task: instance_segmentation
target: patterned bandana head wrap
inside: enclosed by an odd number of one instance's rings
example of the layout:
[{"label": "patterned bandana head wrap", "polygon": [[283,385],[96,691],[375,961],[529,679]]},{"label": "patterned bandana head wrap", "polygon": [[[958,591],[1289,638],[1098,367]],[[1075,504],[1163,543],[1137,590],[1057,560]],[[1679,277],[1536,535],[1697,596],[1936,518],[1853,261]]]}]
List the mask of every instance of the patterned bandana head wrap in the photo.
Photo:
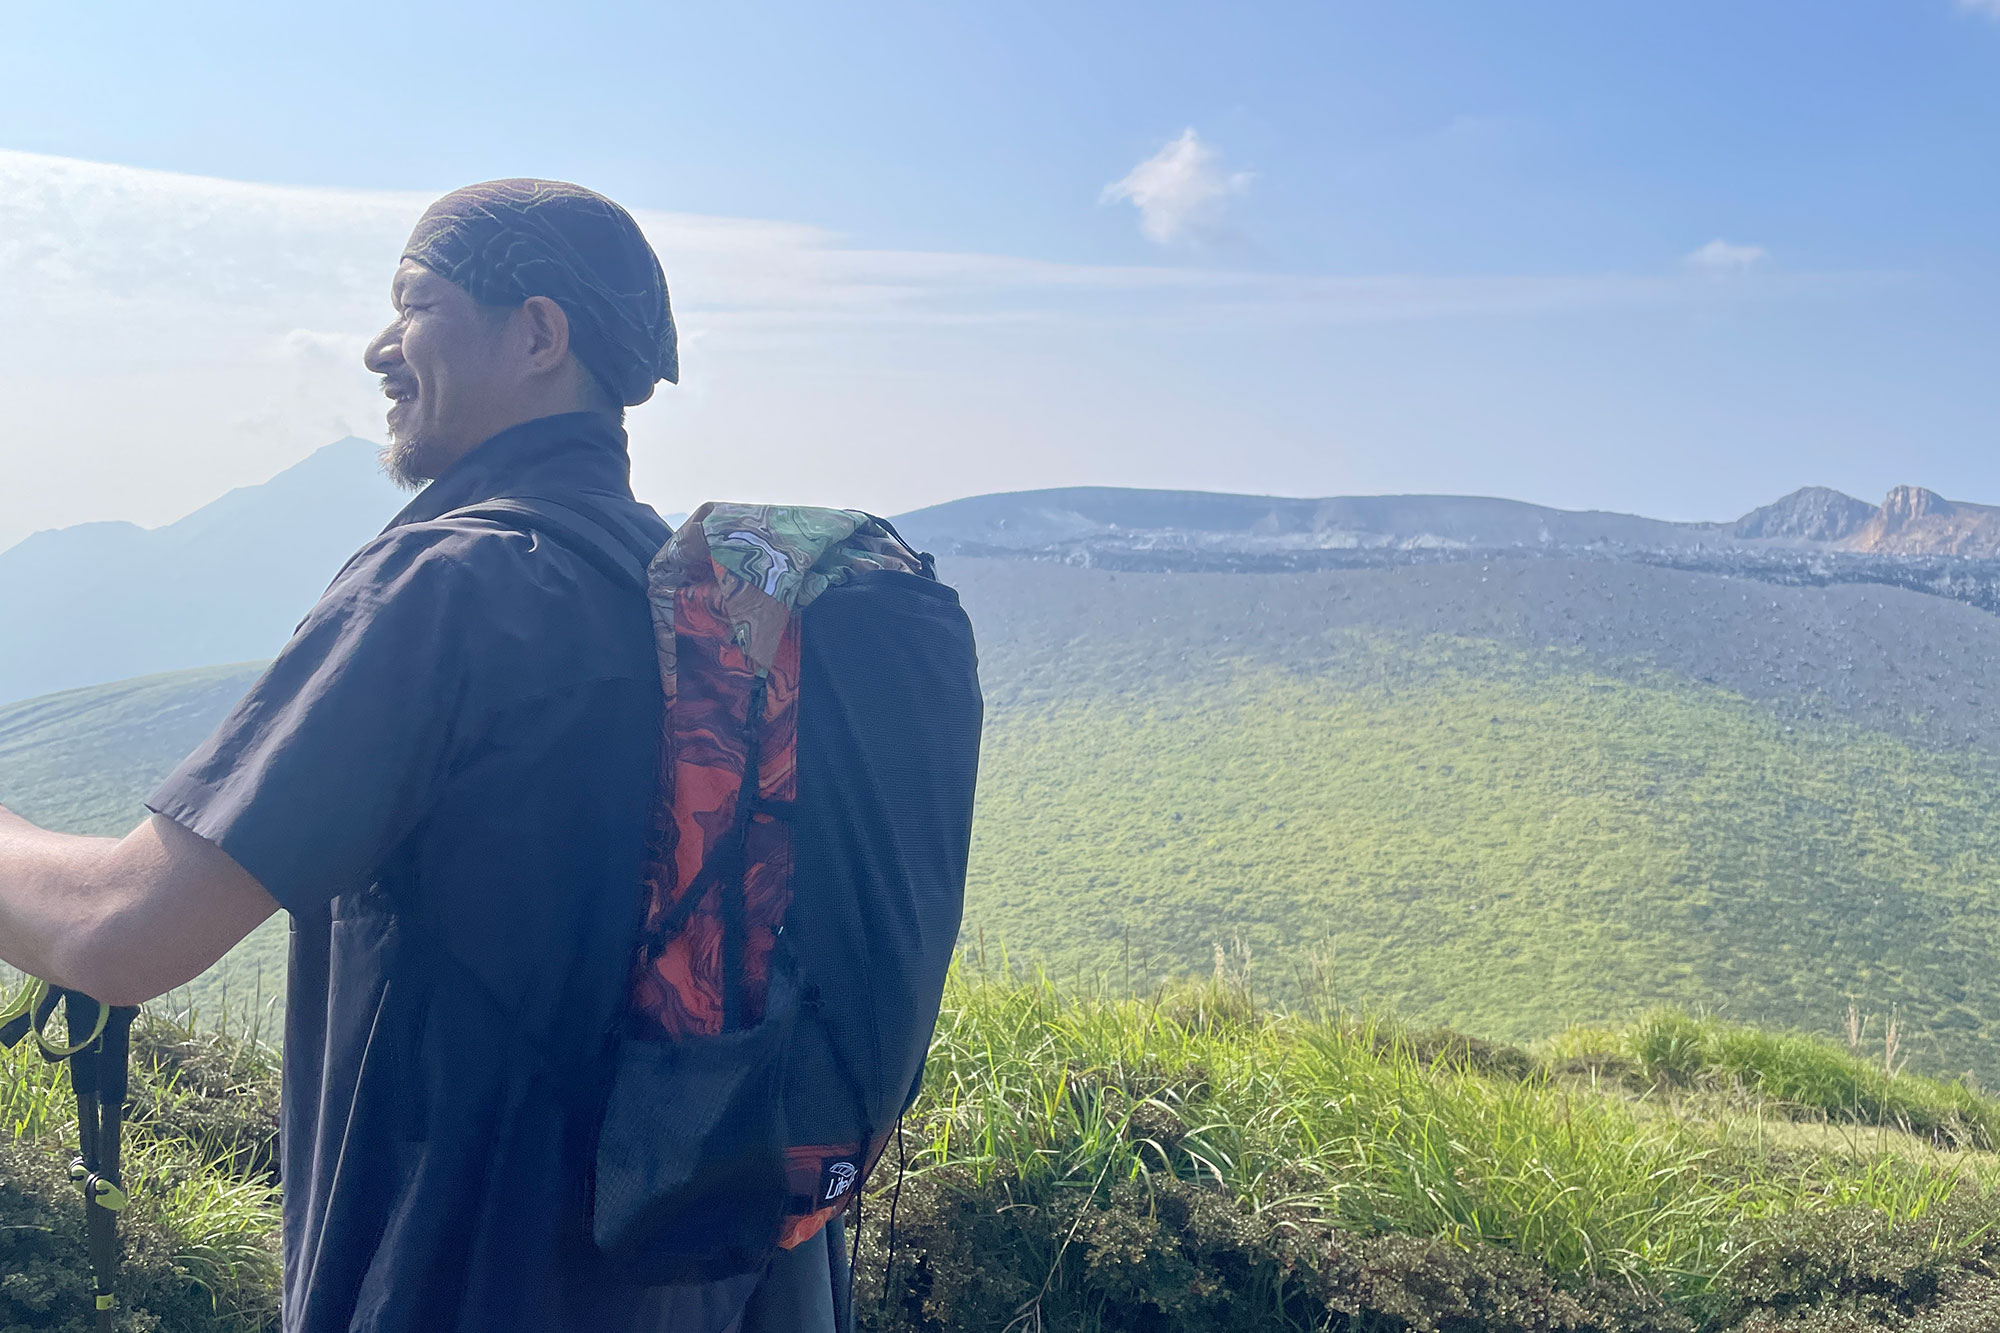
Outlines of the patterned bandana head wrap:
[{"label": "patterned bandana head wrap", "polygon": [[633,217],[611,200],[574,184],[539,179],[508,179],[472,185],[442,197],[427,210],[412,233],[403,255],[459,286],[483,304],[517,306],[533,295],[553,299],[569,318],[571,346],[578,359],[626,406],[646,402],[658,381],[678,382],[677,342],[664,271]]}]

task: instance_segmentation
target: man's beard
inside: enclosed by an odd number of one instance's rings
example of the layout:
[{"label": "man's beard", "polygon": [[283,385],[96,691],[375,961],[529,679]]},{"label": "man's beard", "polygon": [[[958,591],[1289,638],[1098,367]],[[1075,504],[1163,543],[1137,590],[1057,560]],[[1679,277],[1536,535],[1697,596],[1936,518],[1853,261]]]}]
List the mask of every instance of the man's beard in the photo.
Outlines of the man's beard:
[{"label": "man's beard", "polygon": [[435,478],[435,469],[430,464],[420,440],[405,440],[397,438],[392,433],[390,443],[382,447],[379,456],[380,466],[392,483],[404,490],[415,493]]}]

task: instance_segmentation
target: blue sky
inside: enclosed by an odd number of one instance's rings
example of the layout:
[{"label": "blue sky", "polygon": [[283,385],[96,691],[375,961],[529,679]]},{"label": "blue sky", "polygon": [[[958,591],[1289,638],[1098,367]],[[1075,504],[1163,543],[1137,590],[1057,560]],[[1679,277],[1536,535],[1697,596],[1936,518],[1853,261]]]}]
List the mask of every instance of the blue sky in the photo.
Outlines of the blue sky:
[{"label": "blue sky", "polygon": [[[0,1],[0,150],[233,181],[411,198],[493,174],[556,174],[595,185],[639,210],[801,227],[838,253],[905,256],[864,279],[875,287],[935,281],[918,256],[995,257],[1022,266],[971,295],[950,284],[927,297],[925,322],[825,311],[747,340],[717,316],[712,385],[634,422],[635,450],[653,487],[770,485],[770,461],[837,449],[851,469],[792,472],[819,499],[848,484],[885,509],[992,487],[1099,482],[1321,493],[1398,490],[1478,492],[1687,517],[1727,516],[1811,481],[1874,497],[1899,481],[2000,502],[2000,264],[2000,0],[1850,0],[1646,6],[1595,3],[1169,4],[589,5],[576,14],[517,4],[73,6]],[[298,457],[338,418],[367,433],[359,408],[273,416],[268,448],[200,444],[201,402],[166,386],[155,416],[189,441],[173,474],[110,429],[86,442],[97,461],[0,505],[0,533],[97,516],[150,520]],[[71,295],[39,347],[13,356],[15,384],[58,363],[80,384],[101,345]],[[0,412],[0,465],[20,477],[53,416]],[[695,321],[760,271],[755,257],[692,280]],[[365,330],[359,312],[327,328],[270,311],[270,330],[331,342]],[[142,419],[145,376],[196,373],[140,365],[108,396]],[[112,234],[143,250],[140,214]],[[689,462],[721,451],[743,467]],[[47,223],[17,203],[14,226]]]}]

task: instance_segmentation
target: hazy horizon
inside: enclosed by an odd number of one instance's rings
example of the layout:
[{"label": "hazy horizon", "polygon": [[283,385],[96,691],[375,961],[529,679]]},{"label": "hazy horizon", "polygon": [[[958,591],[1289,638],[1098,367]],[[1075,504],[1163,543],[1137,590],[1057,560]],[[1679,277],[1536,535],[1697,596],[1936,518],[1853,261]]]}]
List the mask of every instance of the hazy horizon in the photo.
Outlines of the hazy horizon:
[{"label": "hazy horizon", "polygon": [[[191,507],[156,522],[134,523],[145,531],[155,531],[186,520],[238,490],[264,486],[318,454],[343,445],[357,445],[371,451],[381,450],[382,442],[361,434],[350,434],[323,443],[298,460],[265,476],[238,483],[194,503]],[[1444,492],[1378,492],[1342,494],[1300,494],[1277,491],[1209,491],[1216,494],[1291,500],[1322,500],[1372,498],[1482,499],[1574,512],[1589,512],[1552,505],[1521,495]],[[1807,481],[1737,512],[1668,522],[1728,524],[1739,520],[1754,509],[1763,507],[1803,490],[1818,488],[1820,483]],[[1003,491],[950,496],[913,509],[923,509],[986,496],[1074,489],[1066,486],[1022,486]],[[0,548],[2,556],[29,537],[82,524],[130,522],[134,520],[112,518],[31,530]],[[1947,500],[1962,504],[2000,506],[2000,500],[1989,501],[1978,496],[1944,495]],[[1599,510],[1647,518],[1663,517],[1643,510]],[[1134,485],[1111,489],[1176,491],[1189,489]],[[1883,496],[1851,496],[1878,506]],[[1897,483],[1932,490],[1920,481]],[[638,498],[651,502],[654,498],[640,488]],[[386,474],[380,474],[385,490],[393,486]],[[662,512],[686,512],[661,506]],[[1082,483],[1085,489],[1100,484]],[[913,511],[896,511],[894,516]]]},{"label": "hazy horizon", "polygon": [[[0,549],[34,530],[115,518],[157,527],[234,487],[263,481],[340,434],[379,435],[383,404],[358,362],[408,225],[430,196],[471,179],[524,172],[582,179],[633,207],[662,253],[685,334],[684,379],[631,416],[639,489],[671,509],[714,495],[849,504],[889,513],[985,492],[1096,484],[1292,495],[1467,494],[1694,521],[1732,517],[1810,483],[1871,500],[1906,482],[1959,498],[2000,497],[1999,270],[1991,238],[2000,185],[1969,171],[2000,117],[2000,15],[1991,5],[1934,0],[1877,11],[1691,4],[1662,14],[1556,2],[1504,12],[1444,0],[1386,11],[1287,5],[1227,17],[1199,6],[915,14],[888,7],[836,17],[782,2],[694,15],[581,15],[538,65],[502,40],[507,3],[467,29],[464,57],[412,81],[374,46],[391,10],[271,21],[249,6],[211,3],[109,27],[62,8],[17,15],[21,52],[0,97],[0,284],[15,316],[0,328]],[[176,81],[193,44],[244,77],[194,88]],[[496,95],[491,70],[540,80],[533,106]]]}]

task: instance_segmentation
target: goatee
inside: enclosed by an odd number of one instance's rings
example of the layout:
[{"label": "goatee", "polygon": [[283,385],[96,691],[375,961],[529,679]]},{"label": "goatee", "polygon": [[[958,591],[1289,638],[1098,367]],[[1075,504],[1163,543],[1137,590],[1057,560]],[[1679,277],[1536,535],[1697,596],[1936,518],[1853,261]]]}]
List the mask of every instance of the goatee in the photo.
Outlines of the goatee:
[{"label": "goatee", "polygon": [[420,490],[433,479],[432,471],[422,459],[422,451],[417,442],[398,439],[392,433],[390,442],[382,447],[379,456],[380,466],[389,479],[399,488],[411,492]]}]

